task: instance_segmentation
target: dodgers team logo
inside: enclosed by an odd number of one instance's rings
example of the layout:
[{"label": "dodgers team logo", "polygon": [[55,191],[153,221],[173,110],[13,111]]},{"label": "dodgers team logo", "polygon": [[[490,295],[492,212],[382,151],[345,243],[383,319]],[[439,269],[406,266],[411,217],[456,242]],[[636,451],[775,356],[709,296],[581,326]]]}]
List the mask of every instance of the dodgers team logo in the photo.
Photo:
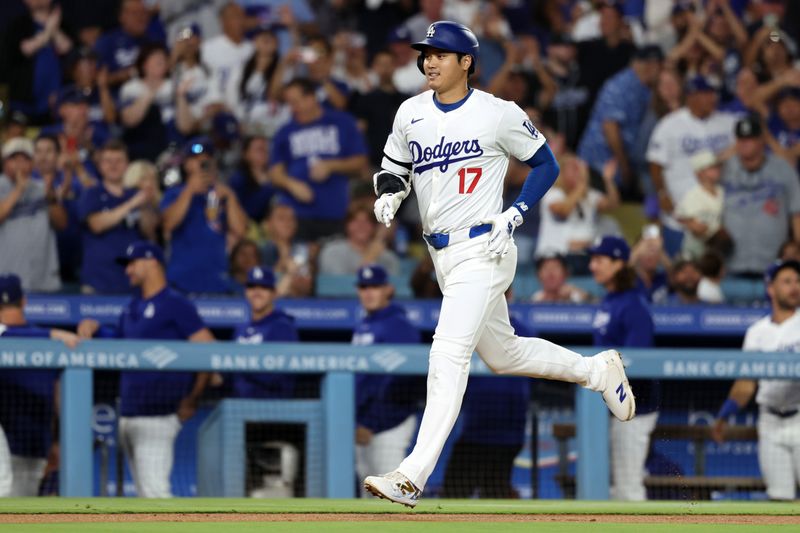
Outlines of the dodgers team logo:
[{"label": "dodgers team logo", "polygon": [[523,125],[531,135],[534,139],[538,139],[539,135],[538,131],[530,120],[524,120]]},{"label": "dodgers team logo", "polygon": [[484,153],[478,139],[467,140],[463,141],[446,142],[445,137],[441,137],[439,143],[433,147],[422,147],[417,141],[410,141],[409,146],[415,173],[420,174],[434,167],[439,167],[440,171],[446,172],[451,164],[458,162],[481,157]]},{"label": "dodgers team logo", "polygon": [[435,29],[436,31],[435,24],[431,24],[428,29],[427,32],[426,37],[429,38],[433,37],[435,34]]}]

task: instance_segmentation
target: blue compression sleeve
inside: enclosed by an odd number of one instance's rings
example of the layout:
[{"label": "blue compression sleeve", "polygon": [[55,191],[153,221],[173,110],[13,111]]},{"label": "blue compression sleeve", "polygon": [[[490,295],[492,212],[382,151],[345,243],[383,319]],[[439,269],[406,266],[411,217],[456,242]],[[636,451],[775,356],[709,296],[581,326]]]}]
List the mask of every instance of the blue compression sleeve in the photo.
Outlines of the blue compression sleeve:
[{"label": "blue compression sleeve", "polygon": [[523,218],[530,207],[536,204],[552,186],[558,177],[560,169],[554,155],[548,145],[544,143],[526,163],[532,168],[524,183],[518,198],[513,204],[520,212]]}]

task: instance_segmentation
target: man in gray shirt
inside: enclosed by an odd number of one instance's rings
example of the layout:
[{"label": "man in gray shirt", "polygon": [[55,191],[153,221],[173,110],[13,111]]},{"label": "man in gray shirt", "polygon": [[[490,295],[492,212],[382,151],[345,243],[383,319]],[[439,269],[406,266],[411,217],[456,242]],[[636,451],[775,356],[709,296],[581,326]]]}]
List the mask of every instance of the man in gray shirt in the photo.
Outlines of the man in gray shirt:
[{"label": "man in gray shirt", "polygon": [[33,143],[27,138],[15,138],[7,141],[2,148],[3,172],[0,176],[0,273],[13,273],[20,276],[24,290],[39,291],[56,291],[60,289],[59,266],[54,229],[63,229],[67,223],[67,214],[54,192],[43,181],[31,179],[33,151]]},{"label": "man in gray shirt", "polygon": [[774,261],[781,245],[791,235],[795,241],[800,241],[800,179],[794,169],[782,159],[766,151],[762,125],[759,117],[747,116],[738,121],[735,128],[736,138],[735,155],[723,166],[722,183],[725,190],[725,202],[723,214],[723,224],[733,241],[733,252],[729,260],[728,269],[733,275],[761,276],[767,266]]}]

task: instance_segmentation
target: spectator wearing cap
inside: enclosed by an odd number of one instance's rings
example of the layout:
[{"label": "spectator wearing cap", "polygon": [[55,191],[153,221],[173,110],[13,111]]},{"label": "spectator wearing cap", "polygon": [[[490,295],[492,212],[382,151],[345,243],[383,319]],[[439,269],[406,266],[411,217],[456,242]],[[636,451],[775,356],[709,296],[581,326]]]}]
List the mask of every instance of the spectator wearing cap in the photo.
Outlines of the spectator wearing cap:
[{"label": "spectator wearing cap", "polygon": [[[275,307],[276,291],[276,282],[274,272],[266,267],[256,266],[248,271],[245,287],[245,297],[250,308],[250,319],[247,323],[235,326],[233,337],[235,341],[242,344],[259,344],[267,342],[296,342],[300,341],[294,318]],[[239,398],[292,398],[294,394],[295,380],[292,375],[269,373],[232,373],[230,377],[232,396]]]},{"label": "spectator wearing cap", "polygon": [[723,225],[733,242],[733,250],[727,265],[729,272],[735,276],[760,277],[764,269],[773,261],[782,243],[790,237],[796,241],[800,241],[800,180],[796,171],[783,159],[767,150],[760,116],[749,116],[739,120],[735,126],[736,140],[734,156],[727,160],[722,169],[722,185],[725,191],[725,200],[723,214]]},{"label": "spectator wearing cap", "polygon": [[651,45],[637,50],[630,67],[615,75],[604,84],[593,106],[591,115],[578,147],[578,154],[595,172],[602,172],[604,164],[612,158],[616,161],[618,172],[617,180],[624,196],[636,195],[639,187],[635,174],[635,162],[627,155],[633,152],[637,135],[650,101],[652,88],[658,79],[663,55],[660,49]]},{"label": "spectator wearing cap", "polygon": [[109,129],[105,122],[92,122],[89,118],[90,105],[87,95],[76,87],[67,88],[58,95],[57,110],[61,122],[44,127],[40,133],[54,135],[59,139],[64,160],[65,170],[74,173],[86,187],[92,183],[92,176],[99,176],[93,161],[94,152],[105,144],[111,137]]},{"label": "spectator wearing cap", "polygon": [[590,299],[589,294],[579,288],[568,283],[569,271],[566,259],[561,254],[549,254],[537,258],[535,262],[536,275],[540,288],[531,296],[531,303],[584,303]]},{"label": "spectator wearing cap", "polygon": [[[723,443],[726,437],[725,432],[730,417],[748,404],[754,396],[759,409],[758,424],[758,454],[759,464],[769,500],[795,501],[800,467],[796,436],[800,430],[798,412],[800,404],[800,382],[792,380],[763,379],[759,381],[740,379],[734,382],[712,428],[712,436],[717,443]],[[775,262],[768,267],[764,276],[766,291],[770,301],[770,313],[754,323],[746,330],[743,346],[743,351],[772,352],[784,352],[788,358],[794,362],[800,339],[800,263],[792,260]]]},{"label": "spectator wearing cap", "polygon": [[612,162],[604,166],[603,177],[606,193],[590,187],[590,171],[586,163],[574,155],[566,154],[559,159],[559,164],[562,171],[554,186],[546,193],[541,202],[539,236],[537,241],[536,256],[540,257],[555,253],[566,257],[569,264],[573,265],[576,273],[586,274],[587,264],[584,250],[594,240],[599,214],[612,210],[619,205],[619,195],[614,180],[616,165]]},{"label": "spectator wearing cap", "polygon": [[399,107],[408,96],[399,91],[393,81],[396,70],[394,58],[388,48],[376,52],[372,59],[371,74],[375,76],[377,82],[375,87],[365,94],[355,93],[351,108],[353,113],[357,118],[360,129],[364,132],[369,148],[369,160],[372,167],[379,168],[383,157],[383,145],[378,140],[386,131],[391,131],[395,115]]},{"label": "spectator wearing cap", "polygon": [[[418,377],[403,377],[388,375],[358,374],[356,378],[356,470],[359,478],[372,472],[389,471],[404,457],[413,437],[416,428],[418,401],[422,398],[425,380]],[[355,275],[359,301],[365,313],[353,330],[352,344],[362,346],[381,344],[412,344],[421,342],[420,332],[408,320],[405,309],[392,301],[394,290],[386,270],[379,264],[369,264],[360,267]]]},{"label": "spectator wearing cap", "polygon": [[78,209],[78,202],[84,188],[80,180],[71,172],[65,172],[58,139],[51,135],[40,135],[34,142],[33,170],[32,177],[44,183],[47,194],[52,200],[63,204],[67,217],[66,225],[62,230],[56,230],[57,244],[60,268],[60,276],[63,282],[77,282],[82,258],[82,226]]},{"label": "spectator wearing cap", "polygon": [[[119,385],[120,415],[118,430],[119,441],[128,459],[138,497],[165,498],[171,496],[170,479],[174,454],[174,443],[183,423],[195,414],[199,399],[209,379],[208,373],[172,372],[121,372]],[[192,342],[210,342],[215,339],[203,322],[192,302],[168,286],[165,274],[163,252],[158,246],[147,241],[136,241],[128,246],[118,259],[123,266],[132,286],[140,290],[123,309],[118,325],[114,328],[102,328],[95,319],[83,319],[78,327],[78,334],[83,338],[106,336],[128,339],[181,340]]]},{"label": "spectator wearing cap", "polygon": [[343,237],[335,238],[324,243],[321,248],[319,258],[319,273],[324,274],[353,275],[361,265],[374,263],[378,264],[395,276],[399,271],[399,260],[392,250],[388,249],[387,244],[389,236],[385,227],[377,223],[369,205],[363,202],[354,202],[350,207],[345,219],[345,232]]},{"label": "spectator wearing cap", "polygon": [[388,47],[394,58],[395,68],[392,78],[393,83],[401,93],[407,96],[416,94],[423,89],[425,81],[417,65],[417,56],[414,51],[410,46],[412,42],[412,35],[409,29],[404,25],[400,25],[391,30],[388,37]]},{"label": "spectator wearing cap", "polygon": [[287,84],[283,92],[285,101],[292,111],[293,118],[291,122],[280,129],[273,140],[270,171],[273,182],[280,187],[290,177],[308,185],[313,193],[313,198],[295,196],[296,192],[288,189],[281,192],[279,198],[293,206],[300,222],[298,237],[302,240],[314,240],[341,232],[349,201],[348,178],[362,176],[367,168],[367,151],[364,139],[357,127],[355,119],[349,114],[324,108],[319,102],[316,95],[317,87],[313,81],[299,77]]},{"label": "spectator wearing cap", "polygon": [[591,101],[595,101],[603,85],[613,76],[627,67],[634,56],[636,48],[632,41],[630,30],[624,18],[622,1],[601,1],[599,5],[599,21],[600,37],[583,41],[578,43],[578,58],[581,73],[584,78],[589,91]]},{"label": "spectator wearing cap", "polygon": [[800,86],[787,87],[780,91],[776,97],[775,113],[771,115],[768,121],[768,127],[767,140],[770,147],[775,153],[783,157],[790,163],[800,170]]},{"label": "spectator wearing cap", "polygon": [[[626,347],[652,347],[654,342],[654,325],[652,315],[644,296],[636,287],[636,273],[628,263],[630,250],[623,238],[607,236],[598,240],[588,251],[591,257],[590,268],[595,281],[607,290],[594,317],[593,326],[594,346],[615,346],[622,350]],[[612,419],[610,428],[611,450],[611,498],[621,500],[646,500],[646,491],[644,486],[645,462],[649,448],[650,436],[656,425],[660,400],[660,386],[657,381],[631,380],[631,386],[636,396],[637,414],[633,420],[623,423]]]},{"label": "spectator wearing cap", "polygon": [[[30,497],[39,495],[39,488],[47,466],[47,457],[58,445],[52,433],[57,402],[55,395],[59,372],[54,370],[5,369],[0,374],[0,497]],[[66,330],[42,328],[29,324],[24,313],[26,301],[19,276],[13,274],[0,274],[0,338],[48,338],[61,341],[69,348],[75,348],[79,340],[77,335]]]},{"label": "spectator wearing cap", "polygon": [[124,128],[122,137],[128,146],[132,158],[137,159],[143,158],[155,161],[170,141],[177,142],[181,140],[181,135],[177,129],[175,113],[175,91],[169,75],[169,53],[161,44],[149,44],[141,47],[135,64],[137,75],[123,84],[119,92],[121,122]]},{"label": "spectator wearing cap", "polygon": [[55,231],[65,229],[67,222],[67,215],[63,206],[54,196],[52,187],[48,188],[46,182],[31,179],[34,150],[32,142],[26,138],[15,138],[5,142],[2,147],[3,172],[0,176],[0,251],[0,272],[13,272],[21,277],[23,288],[32,291],[58,291],[61,287]]},{"label": "spectator wearing cap", "polygon": [[697,185],[690,189],[676,207],[675,212],[676,217],[685,229],[681,252],[683,256],[696,259],[703,255],[707,247],[706,243],[719,231],[721,226],[724,201],[724,191],[720,184],[721,172],[721,163],[711,150],[702,150],[692,155],[690,162],[697,179]]},{"label": "spectator wearing cap", "polygon": [[716,111],[718,100],[717,89],[703,76],[695,76],[685,83],[686,101],[683,107],[664,116],[657,124],[650,139],[646,157],[650,165],[650,173],[660,206],[665,245],[668,253],[674,254],[681,248],[682,228],[674,217],[674,208],[697,183],[691,164],[691,155],[704,150],[711,151],[718,156],[733,144],[734,115]]},{"label": "spectator wearing cap", "polygon": [[130,289],[124,268],[115,261],[130,244],[143,238],[140,210],[143,205],[153,201],[153,191],[124,187],[123,180],[129,162],[126,146],[119,141],[109,141],[100,152],[99,165],[102,180],[98,186],[86,189],[81,196],[78,207],[78,214],[83,225],[83,256],[81,274],[82,293],[91,294],[128,294]]},{"label": "spectator wearing cap", "polygon": [[98,60],[96,52],[92,48],[84,47],[73,51],[69,58],[66,70],[72,83],[65,86],[61,91],[79,91],[86,95],[89,105],[89,120],[93,123],[104,122],[111,125],[116,122],[117,115],[116,104],[108,83],[108,73],[105,68],[98,70]]},{"label": "spectator wearing cap", "polygon": [[236,102],[230,102],[226,100],[227,96],[236,94],[235,78],[241,79],[240,72],[247,60],[252,56],[254,49],[253,43],[246,39],[246,18],[244,8],[235,2],[229,0],[219,11],[219,17],[222,30],[221,34],[205,39],[201,46],[201,53],[204,63],[210,68],[212,78],[210,90],[213,96],[209,96],[210,101],[224,102],[230,110],[236,109]]},{"label": "spectator wearing cap", "polygon": [[227,274],[228,264],[226,253],[228,238],[235,242],[244,236],[247,226],[247,216],[232,190],[218,180],[218,173],[213,156],[213,148],[207,138],[196,138],[185,145],[183,167],[185,184],[166,190],[161,203],[164,231],[169,237],[171,250],[167,271],[169,282],[181,291],[189,293],[228,293],[232,288]]},{"label": "spectator wearing cap", "polygon": [[24,112],[35,125],[46,124],[49,118],[49,108],[51,100],[58,92],[61,82],[61,68],[60,57],[69,52],[72,46],[72,42],[63,29],[61,7],[48,0],[29,1],[25,2],[27,10],[14,20],[5,21],[4,35],[0,42],[3,51],[2,80],[10,85],[8,97],[11,109]]},{"label": "spectator wearing cap", "polygon": [[164,42],[164,36],[153,30],[150,24],[151,14],[143,0],[122,0],[120,4],[118,21],[119,27],[103,34],[97,41],[94,48],[98,56],[100,65],[108,71],[108,85],[115,91],[125,82],[136,76],[136,69],[135,64],[141,48],[147,44]]}]

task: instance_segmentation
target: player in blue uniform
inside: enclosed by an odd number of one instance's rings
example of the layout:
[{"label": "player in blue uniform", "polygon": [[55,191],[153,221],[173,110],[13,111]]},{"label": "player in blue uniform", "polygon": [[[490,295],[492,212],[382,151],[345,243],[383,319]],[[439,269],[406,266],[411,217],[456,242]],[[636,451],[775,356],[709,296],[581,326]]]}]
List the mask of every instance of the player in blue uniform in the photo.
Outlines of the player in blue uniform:
[{"label": "player in blue uniform", "polygon": [[[463,424],[461,434],[451,453],[445,474],[442,497],[451,498],[470,498],[477,489],[480,498],[513,498],[518,497],[510,483],[514,461],[524,446],[528,407],[531,393],[531,381],[523,377],[492,377],[470,377],[462,409]],[[509,320],[517,336],[524,337],[535,337],[534,332],[517,317],[511,314]]]},{"label": "player in blue uniform", "polygon": [[[260,344],[264,342],[295,342],[299,340],[294,318],[274,306],[275,294],[275,276],[271,269],[264,267],[254,267],[249,271],[245,288],[245,296],[251,309],[251,318],[249,322],[235,328],[233,337],[237,342],[245,344]],[[293,398],[295,379],[292,375],[268,373],[236,373],[231,375],[232,396],[242,398]]]},{"label": "player in blue uniform", "polygon": [[[53,440],[52,430],[54,426],[56,411],[55,395],[59,373],[55,370],[24,370],[0,370],[0,496],[36,496],[47,464],[48,450],[57,445]],[[80,339],[70,331],[37,327],[28,324],[24,312],[25,298],[19,277],[14,274],[0,275],[0,337],[50,338],[63,341],[69,348],[74,348]]]},{"label": "player in blue uniform", "polygon": [[[199,398],[206,386],[209,377],[207,373],[171,372],[121,372],[119,390],[121,405],[119,428],[119,439],[128,456],[138,495],[144,497],[171,497],[169,478],[172,467],[174,442],[183,422],[195,414]],[[209,342],[215,339],[204,324],[193,303],[185,297],[167,286],[163,262],[163,253],[159,247],[146,241],[137,241],[129,246],[119,261],[126,265],[126,271],[132,286],[140,289],[140,295],[134,297],[124,308],[117,327],[111,334],[119,338],[132,339],[186,340],[193,342]],[[79,324],[78,333],[83,337],[92,337],[99,331],[99,323],[88,318]]]},{"label": "player in blue uniform", "polygon": [[[363,478],[368,472],[391,470],[405,456],[416,428],[416,413],[424,392],[424,380],[420,378],[389,375],[361,374],[356,377],[356,468],[359,478]],[[386,270],[381,265],[373,264],[361,267],[357,273],[358,298],[365,313],[356,325],[351,342],[356,345],[421,343],[420,331],[407,320],[405,309],[392,302],[394,288],[391,284]]]},{"label": "player in blue uniform", "polygon": [[[652,347],[654,343],[654,325],[652,315],[643,292],[636,288],[636,273],[629,264],[630,249],[624,239],[606,235],[587,251],[591,254],[590,269],[596,281],[608,290],[593,320],[594,346]],[[644,473],[645,462],[649,451],[650,436],[656,425],[660,400],[660,385],[658,381],[631,380],[631,385],[636,392],[637,416],[632,420],[623,424],[612,417],[610,431],[611,444],[612,498],[624,500],[645,500]]]}]

